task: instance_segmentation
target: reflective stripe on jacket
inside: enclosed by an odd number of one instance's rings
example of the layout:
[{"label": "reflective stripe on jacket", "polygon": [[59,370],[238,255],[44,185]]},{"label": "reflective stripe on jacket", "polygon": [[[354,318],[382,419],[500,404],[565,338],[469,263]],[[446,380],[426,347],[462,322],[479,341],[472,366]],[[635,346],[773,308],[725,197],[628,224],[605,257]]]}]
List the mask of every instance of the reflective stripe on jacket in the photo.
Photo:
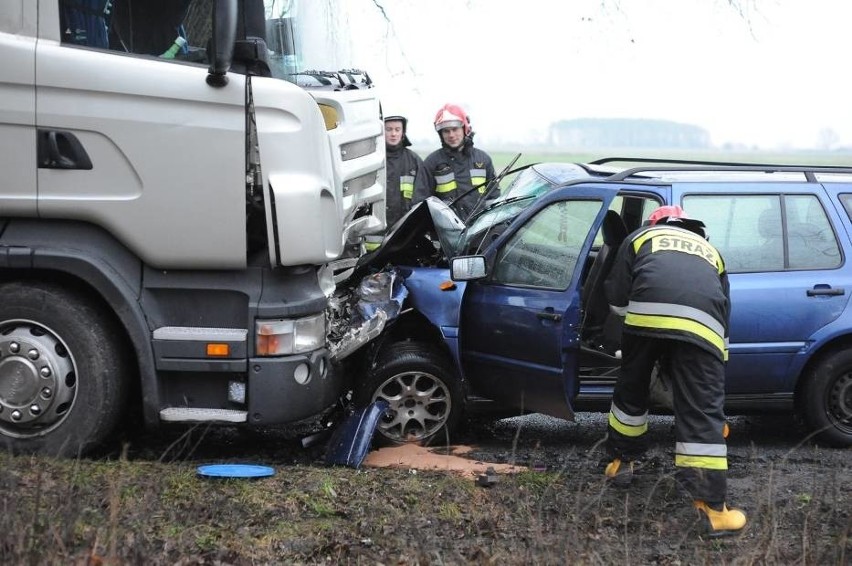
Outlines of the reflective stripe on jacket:
[{"label": "reflective stripe on jacket", "polygon": [[388,229],[410,209],[413,195],[415,178],[418,172],[422,168],[423,162],[419,155],[401,145],[394,147],[386,147],[386,222]]},{"label": "reflective stripe on jacket", "polygon": [[605,285],[607,297],[613,308],[625,313],[624,332],[688,341],[715,353],[726,361],[728,352],[728,330],[730,307],[728,279],[721,254],[704,238],[688,230],[668,225],[658,225],[639,229],[628,237],[619,249],[614,265]]},{"label": "reflective stripe on jacket", "polygon": [[[446,202],[451,202],[474,187],[479,187],[460,199],[455,207],[457,214],[464,220],[468,217],[487,188],[487,184],[496,177],[492,160],[488,154],[471,145],[459,151],[443,148],[433,152],[424,160],[422,169],[415,179],[413,204],[419,202],[430,196],[437,196]],[[499,196],[499,187],[495,187],[488,196],[489,200]]]}]

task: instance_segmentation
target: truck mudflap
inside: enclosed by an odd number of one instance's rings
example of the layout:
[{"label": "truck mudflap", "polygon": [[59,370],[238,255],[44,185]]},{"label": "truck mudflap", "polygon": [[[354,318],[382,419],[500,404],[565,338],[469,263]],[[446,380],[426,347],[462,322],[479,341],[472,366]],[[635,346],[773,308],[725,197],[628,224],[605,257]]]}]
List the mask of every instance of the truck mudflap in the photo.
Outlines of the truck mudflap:
[{"label": "truck mudflap", "polygon": [[382,416],[388,407],[388,403],[382,400],[378,400],[363,408],[354,410],[333,432],[326,449],[325,463],[329,466],[345,466],[358,469],[369,451],[374,433]]}]

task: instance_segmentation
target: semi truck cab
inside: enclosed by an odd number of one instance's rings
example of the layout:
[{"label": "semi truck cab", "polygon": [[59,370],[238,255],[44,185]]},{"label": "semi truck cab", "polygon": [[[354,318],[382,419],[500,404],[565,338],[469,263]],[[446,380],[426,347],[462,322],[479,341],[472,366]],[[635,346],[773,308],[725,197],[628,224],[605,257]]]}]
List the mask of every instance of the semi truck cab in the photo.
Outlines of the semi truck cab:
[{"label": "semi truck cab", "polygon": [[[379,100],[365,72],[317,71],[302,68],[298,3],[224,0],[183,0],[175,2],[0,0],[0,139],[2,172],[0,195],[0,437],[12,450],[60,455],[79,454],[107,441],[131,407],[140,406],[145,426],[155,427],[165,422],[222,422],[249,426],[300,425],[321,420],[348,388],[343,378],[330,370],[326,345],[326,307],[334,285],[331,265],[367,234],[384,229],[384,158]],[[304,77],[326,78],[309,85]]]}]

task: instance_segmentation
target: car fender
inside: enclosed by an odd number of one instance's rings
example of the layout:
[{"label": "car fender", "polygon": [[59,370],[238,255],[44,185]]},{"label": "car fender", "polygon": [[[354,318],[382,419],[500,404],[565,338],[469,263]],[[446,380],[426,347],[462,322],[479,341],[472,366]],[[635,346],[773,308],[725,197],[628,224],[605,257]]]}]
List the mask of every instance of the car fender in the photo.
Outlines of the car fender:
[{"label": "car fender", "polygon": [[463,377],[460,359],[458,340],[462,301],[466,287],[466,282],[453,282],[450,277],[449,269],[423,268],[400,268],[404,283],[409,292],[406,306],[412,307],[422,314],[440,333],[450,352],[459,375]]}]

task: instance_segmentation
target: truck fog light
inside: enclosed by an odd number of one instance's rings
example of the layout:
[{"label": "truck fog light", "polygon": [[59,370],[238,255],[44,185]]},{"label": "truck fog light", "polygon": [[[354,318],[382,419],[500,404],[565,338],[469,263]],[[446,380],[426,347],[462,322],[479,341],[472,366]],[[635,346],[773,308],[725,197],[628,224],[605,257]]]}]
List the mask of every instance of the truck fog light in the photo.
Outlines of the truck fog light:
[{"label": "truck fog light", "polygon": [[301,385],[305,385],[309,381],[310,377],[310,369],[309,365],[305,363],[301,363],[295,368],[293,376],[296,382]]},{"label": "truck fog light", "polygon": [[325,315],[321,313],[313,316],[295,319],[256,320],[256,348],[258,356],[277,356],[311,352],[324,346],[326,335],[326,322]]}]

